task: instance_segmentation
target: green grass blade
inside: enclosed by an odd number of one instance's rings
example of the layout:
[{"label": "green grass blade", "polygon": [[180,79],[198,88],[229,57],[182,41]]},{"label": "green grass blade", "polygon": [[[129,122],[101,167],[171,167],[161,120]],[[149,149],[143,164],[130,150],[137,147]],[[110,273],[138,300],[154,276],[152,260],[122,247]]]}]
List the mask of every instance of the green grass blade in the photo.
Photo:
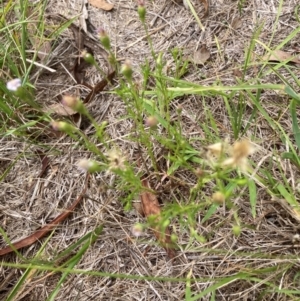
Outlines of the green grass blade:
[{"label": "green grass blade", "polygon": [[294,100],[292,100],[290,106],[290,110],[292,118],[292,127],[293,133],[298,149],[300,149],[300,130],[298,124],[298,118],[296,110],[296,101]]},{"label": "green grass blade", "polygon": [[198,23],[198,24],[202,31],[205,31],[205,29],[200,20],[197,14],[197,13],[194,8],[191,2],[189,1],[191,0],[185,0],[189,7],[194,17]]},{"label": "green grass blade", "polygon": [[191,269],[187,276],[186,281],[185,299],[186,301],[190,301],[192,299],[191,292],[191,281],[192,269]]},{"label": "green grass blade", "polygon": [[102,224],[101,226],[95,229],[93,233],[89,236],[89,240],[85,243],[75,256],[74,256],[63,265],[67,265],[67,270],[64,272],[56,286],[56,287],[52,293],[47,300],[50,301],[55,301],[55,298],[59,292],[61,286],[74,267],[81,259],[90,246],[95,242],[98,237],[102,232],[103,228]]},{"label": "green grass blade", "polygon": [[255,181],[250,179],[248,182],[249,192],[250,203],[251,207],[251,212],[254,219],[256,216],[256,211],[257,193]]}]

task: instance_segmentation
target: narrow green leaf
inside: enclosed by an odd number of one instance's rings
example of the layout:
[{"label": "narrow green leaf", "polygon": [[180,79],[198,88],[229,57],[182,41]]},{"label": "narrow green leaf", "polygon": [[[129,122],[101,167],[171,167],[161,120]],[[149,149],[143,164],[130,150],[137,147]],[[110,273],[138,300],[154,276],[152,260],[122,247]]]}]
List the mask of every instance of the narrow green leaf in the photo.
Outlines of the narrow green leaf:
[{"label": "narrow green leaf", "polygon": [[234,276],[226,277],[217,282],[201,292],[201,293],[189,299],[191,300],[188,301],[195,301],[202,300],[201,298],[209,294],[222,287],[227,285],[228,284],[236,281],[242,279],[249,279],[250,277],[250,275],[245,273],[239,273],[235,275]]},{"label": "narrow green leaf", "polygon": [[300,210],[299,205],[297,201],[293,195],[280,183],[276,186],[281,195],[293,208],[297,207]]},{"label": "narrow green leaf", "polygon": [[295,100],[296,100],[299,105],[300,103],[300,95],[295,92],[290,86],[285,86],[284,91],[291,97]]},{"label": "narrow green leaf", "polygon": [[298,124],[298,119],[296,109],[296,101],[294,100],[292,100],[290,106],[290,110],[292,118],[292,128],[295,140],[298,147],[300,150],[300,130]]},{"label": "narrow green leaf", "polygon": [[206,214],[202,220],[201,223],[203,223],[209,219],[216,211],[218,209],[219,205],[215,204],[213,204],[208,210]]},{"label": "narrow green leaf", "polygon": [[191,282],[192,268],[187,275],[186,282],[185,300],[186,301],[190,301],[191,299]]},{"label": "narrow green leaf", "polygon": [[90,238],[74,256],[63,265],[67,265],[67,270],[64,272],[56,286],[56,287],[50,296],[47,300],[50,301],[55,301],[55,298],[59,292],[60,289],[62,285],[74,267],[81,259],[90,246],[90,245],[94,243],[103,230],[103,226],[101,224],[101,226],[95,229],[90,237]]},{"label": "narrow green leaf", "polygon": [[257,191],[255,182],[251,179],[248,182],[249,192],[250,202],[251,208],[251,212],[254,219],[256,216],[256,209],[257,195]]}]

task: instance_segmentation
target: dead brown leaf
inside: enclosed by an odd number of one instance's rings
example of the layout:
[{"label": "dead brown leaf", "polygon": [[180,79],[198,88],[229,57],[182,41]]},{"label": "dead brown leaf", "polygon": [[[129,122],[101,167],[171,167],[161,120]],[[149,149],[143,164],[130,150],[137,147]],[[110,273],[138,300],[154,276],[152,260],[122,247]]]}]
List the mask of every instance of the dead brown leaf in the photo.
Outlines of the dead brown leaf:
[{"label": "dead brown leaf", "polygon": [[144,217],[145,216],[144,213],[143,206],[141,202],[133,202],[133,204],[132,204],[134,208],[138,213],[139,214]]},{"label": "dead brown leaf", "polygon": [[204,6],[205,12],[204,17],[208,16],[209,12],[209,0],[200,0]]},{"label": "dead brown leaf", "polygon": [[[153,193],[146,191],[144,191],[141,195],[141,199],[143,212],[145,216],[146,217],[153,216],[153,215],[157,216],[157,217],[155,221],[158,225],[159,224],[161,211],[159,203],[156,197]],[[152,230],[153,230],[155,236],[161,245],[163,246],[167,253],[170,259],[174,259],[175,255],[175,251],[173,247],[173,244],[170,237],[170,230],[166,227],[165,233],[161,233],[161,231],[159,227],[158,226],[154,226]],[[143,181],[142,179],[142,184],[145,188],[150,189],[148,181],[144,179]]]},{"label": "dead brown leaf", "polygon": [[269,54],[265,55],[263,58],[263,60],[268,61],[273,61],[282,62],[286,61],[298,64],[300,64],[300,58],[296,57],[297,56],[292,56],[292,54],[281,50],[276,50]]},{"label": "dead brown leaf", "polygon": [[195,52],[193,57],[193,61],[195,64],[199,64],[203,65],[210,57],[210,53],[208,49],[207,49],[205,45],[204,44],[201,48],[196,51]]},{"label": "dead brown leaf", "polygon": [[97,8],[103,9],[104,10],[109,11],[113,9],[114,5],[107,2],[103,0],[88,0],[91,5]]},{"label": "dead brown leaf", "polygon": [[76,114],[78,113],[71,108],[67,106],[65,106],[61,103],[55,103],[57,104],[50,105],[45,111],[48,113],[54,113],[60,116],[71,116]]},{"label": "dead brown leaf", "polygon": [[243,76],[243,75],[242,71],[238,69],[234,69],[233,71],[233,75],[238,78],[242,78]]},{"label": "dead brown leaf", "polygon": [[237,17],[233,19],[231,23],[231,27],[234,29],[238,29],[240,28],[242,24],[242,20],[238,17]]}]

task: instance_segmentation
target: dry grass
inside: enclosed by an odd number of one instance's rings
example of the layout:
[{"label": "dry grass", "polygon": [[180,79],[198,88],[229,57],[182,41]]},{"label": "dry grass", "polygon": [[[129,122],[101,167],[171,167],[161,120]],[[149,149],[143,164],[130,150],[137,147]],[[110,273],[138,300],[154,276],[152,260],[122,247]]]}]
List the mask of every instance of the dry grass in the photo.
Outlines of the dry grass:
[{"label": "dry grass", "polygon": [[[150,231],[139,239],[133,238],[131,228],[137,222],[144,222],[135,211],[124,212],[121,202],[122,192],[115,189],[116,179],[113,175],[100,173],[91,177],[87,194],[79,207],[53,234],[42,256],[45,260],[49,260],[99,225],[104,223],[104,231],[75,268],[106,273],[145,276],[185,278],[191,271],[192,291],[199,293],[206,289],[218,279],[248,270],[265,269],[263,281],[238,280],[223,286],[216,291],[215,300],[292,300],[286,295],[272,292],[265,282],[282,289],[296,290],[300,287],[294,279],[299,269],[296,259],[300,249],[292,239],[299,229],[298,222],[279,203],[271,199],[263,187],[257,189],[257,218],[252,218],[248,195],[246,191],[234,200],[239,209],[239,217],[244,226],[240,237],[235,237],[232,232],[232,212],[222,207],[205,223],[200,223],[204,213],[197,212],[195,230],[206,238],[206,243],[191,241],[190,233],[175,221],[171,228],[178,236],[178,257],[173,264],[169,262],[164,250],[157,245]],[[193,1],[206,30],[202,32],[190,12],[181,4],[165,0],[147,3],[147,23],[155,51],[163,51],[170,69],[174,63],[168,51],[175,47],[183,49],[186,57],[192,57],[194,50],[205,44],[212,54],[210,59],[203,67],[191,65],[185,79],[207,86],[219,81],[227,86],[236,84],[235,70],[243,65],[245,58],[245,48],[249,46],[254,30],[263,24],[259,40],[267,45],[272,37],[271,48],[283,41],[291,31],[299,25],[294,16],[295,6],[299,4],[297,0],[284,1],[277,28],[274,28],[278,6],[277,1],[245,1],[240,17],[236,1],[212,1],[208,18],[203,18],[203,8],[200,1]],[[84,176],[76,166],[77,160],[91,156],[67,137],[54,141],[45,137],[42,144],[49,152],[51,165],[44,178],[36,178],[41,166],[40,159],[34,155],[35,146],[5,138],[0,140],[0,172],[4,171],[23,150],[24,154],[13,166],[1,184],[0,203],[0,216],[1,226],[13,242],[25,237],[55,217],[75,199],[83,188]],[[184,282],[146,280],[140,281],[132,279],[73,274],[68,277],[55,300],[184,300],[186,286]],[[140,65],[151,56],[145,33],[137,16],[135,1],[114,0],[115,8],[112,12],[105,12],[90,6],[90,18],[95,28],[103,26],[109,35],[118,58],[130,59],[139,81]],[[182,133],[200,153],[207,144],[203,130],[198,124],[207,122],[205,112],[208,108],[214,117],[221,138],[233,137],[229,119],[223,101],[218,97],[204,100],[198,96],[185,96],[172,101],[172,117],[177,118],[176,107],[180,104],[182,108]],[[124,104],[118,97],[105,92],[96,97],[89,105],[89,110],[97,121],[108,120],[107,133],[126,155],[130,163],[136,161],[136,144],[127,138],[134,128],[131,121],[125,117],[126,112]],[[45,72],[35,78],[38,100],[49,105],[55,102],[55,97],[71,89],[74,83],[64,69],[69,70],[76,50],[72,45],[72,35],[65,33],[58,45],[60,52],[53,59],[50,66],[58,71],[52,75]],[[273,174],[281,178],[280,172],[272,162],[270,154],[274,151],[274,146],[278,146],[278,152],[284,151],[285,146],[280,143],[277,135],[266,121],[261,118],[250,127],[244,136],[250,137],[255,136],[260,148],[257,153],[258,161],[265,158],[262,164],[274,170]],[[60,275],[49,272],[35,274],[22,288],[16,300],[46,300],[56,285]],[[152,187],[158,186],[158,197],[165,203],[176,201],[181,202],[187,198],[189,189],[197,183],[197,178],[184,170],[177,170],[176,177],[183,185],[158,185],[155,178],[151,178]],[[278,120],[286,132],[290,133],[291,121],[287,106],[289,100],[275,91],[264,91],[261,96],[261,103],[270,116]],[[60,13],[69,18],[80,14],[79,0],[61,1],[50,0],[47,10],[48,15]],[[6,295],[21,275],[21,271],[0,266],[0,300],[6,300]],[[299,171],[283,160],[281,166],[292,187],[297,188]],[[36,254],[43,241],[21,251],[26,258]],[[161,158],[163,150],[158,144],[153,151],[159,163],[166,164]],[[256,78],[258,70],[255,66],[248,69],[245,79]],[[296,38],[283,49],[289,51],[300,46]],[[13,253],[2,258],[7,262],[21,262]],[[255,46],[255,59],[264,54],[263,47]],[[266,75],[264,81],[274,83],[278,80],[272,75]],[[253,109],[249,103],[244,116],[251,115]],[[91,83],[98,82],[95,73],[91,70]],[[267,269],[278,265],[278,270],[268,273]],[[212,300],[210,293],[203,300]],[[0,245],[4,247],[5,243],[0,237]]]}]

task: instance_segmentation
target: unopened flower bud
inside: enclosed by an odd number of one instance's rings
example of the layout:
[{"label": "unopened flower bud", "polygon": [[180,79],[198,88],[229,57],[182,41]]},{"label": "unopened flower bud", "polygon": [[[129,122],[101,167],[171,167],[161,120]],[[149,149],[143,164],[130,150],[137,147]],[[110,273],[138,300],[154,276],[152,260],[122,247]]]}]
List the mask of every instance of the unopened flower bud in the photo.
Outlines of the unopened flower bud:
[{"label": "unopened flower bud", "polygon": [[87,112],[85,107],[82,101],[78,98],[74,96],[70,95],[65,95],[64,97],[63,95],[62,103],[64,106],[68,106],[69,107],[75,111],[81,113],[81,114],[85,114]]},{"label": "unopened flower bud", "polygon": [[150,116],[146,119],[145,123],[147,127],[148,126],[151,128],[155,128],[157,126],[158,122],[157,118],[154,116]]},{"label": "unopened flower bud", "polygon": [[66,122],[60,121],[52,121],[51,124],[52,128],[56,131],[68,132],[72,132],[74,131],[74,127],[70,124]]},{"label": "unopened flower bud", "polygon": [[126,60],[124,64],[122,65],[121,69],[121,73],[125,76],[128,81],[131,81],[133,72],[131,65],[131,62],[127,60]]},{"label": "unopened flower bud", "polygon": [[223,204],[225,201],[225,196],[222,192],[218,191],[214,193],[213,192],[212,198],[213,202],[217,204]]},{"label": "unopened flower bud", "polygon": [[138,237],[142,235],[144,230],[144,226],[142,224],[138,223],[137,223],[134,225],[133,226],[131,231],[134,236]]},{"label": "unopened flower bud", "polygon": [[173,243],[176,243],[178,240],[178,236],[176,234],[172,233],[170,238]]},{"label": "unopened flower bud", "polygon": [[202,178],[205,174],[205,173],[201,168],[197,168],[195,171],[195,175],[200,178]]},{"label": "unopened flower bud", "polygon": [[241,227],[239,225],[235,225],[232,227],[232,231],[235,236],[239,236],[241,233]]},{"label": "unopened flower bud", "polygon": [[22,82],[21,79],[17,78],[14,79],[9,81],[8,81],[6,85],[7,89],[12,92],[26,103],[34,108],[39,109],[40,107],[38,103],[35,100],[33,96],[26,88],[22,86]]},{"label": "unopened flower bud", "polygon": [[139,17],[143,24],[144,23],[145,23],[146,10],[144,1],[142,0],[138,0],[138,13]]},{"label": "unopened flower bud", "polygon": [[110,50],[110,40],[106,32],[103,28],[100,28],[99,31],[99,37],[100,41],[106,50]]},{"label": "unopened flower bud", "polygon": [[100,171],[100,166],[96,161],[85,159],[83,159],[79,161],[77,165],[79,168],[85,172],[93,173],[96,172]]},{"label": "unopened flower bud", "polygon": [[86,62],[92,65],[95,65],[95,60],[92,54],[88,52],[85,50],[83,51],[82,51],[81,55]]}]

